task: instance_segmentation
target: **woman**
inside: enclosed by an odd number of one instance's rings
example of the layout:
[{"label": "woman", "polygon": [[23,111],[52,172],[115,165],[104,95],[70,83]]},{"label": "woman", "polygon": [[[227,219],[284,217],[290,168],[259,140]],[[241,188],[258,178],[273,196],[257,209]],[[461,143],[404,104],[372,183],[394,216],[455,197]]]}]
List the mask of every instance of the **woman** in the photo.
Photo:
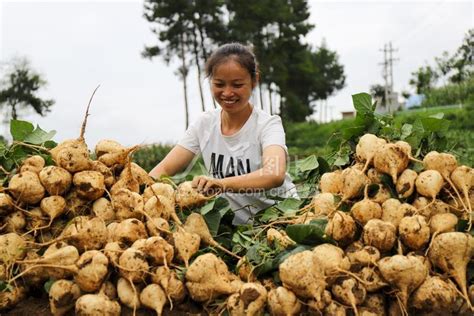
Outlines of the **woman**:
[{"label": "woman", "polygon": [[172,176],[186,167],[197,154],[201,153],[206,167],[212,177],[198,176],[193,179],[193,185],[198,190],[207,194],[224,192],[223,196],[228,199],[232,208],[235,212],[234,224],[250,223],[252,215],[275,203],[266,197],[265,190],[270,190],[271,195],[288,196],[296,196],[296,191],[286,171],[286,163],[287,149],[285,143],[285,136],[281,120],[278,116],[272,116],[253,106],[249,102],[253,89],[257,86],[259,78],[258,66],[254,54],[246,47],[237,42],[220,46],[207,61],[205,71],[210,80],[212,96],[221,108],[202,113],[199,119],[189,127],[184,136],[170,152],[150,173],[151,177],[158,178],[162,175]]}]

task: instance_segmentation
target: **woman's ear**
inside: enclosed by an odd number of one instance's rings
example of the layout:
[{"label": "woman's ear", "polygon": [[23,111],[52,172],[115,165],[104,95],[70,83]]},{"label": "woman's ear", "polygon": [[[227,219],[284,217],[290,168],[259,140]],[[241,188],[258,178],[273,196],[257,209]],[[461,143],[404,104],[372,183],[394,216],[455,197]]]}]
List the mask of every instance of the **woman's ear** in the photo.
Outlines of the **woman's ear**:
[{"label": "woman's ear", "polygon": [[254,89],[256,87],[260,80],[260,73],[258,70],[255,75],[255,78],[252,82],[252,89]]}]

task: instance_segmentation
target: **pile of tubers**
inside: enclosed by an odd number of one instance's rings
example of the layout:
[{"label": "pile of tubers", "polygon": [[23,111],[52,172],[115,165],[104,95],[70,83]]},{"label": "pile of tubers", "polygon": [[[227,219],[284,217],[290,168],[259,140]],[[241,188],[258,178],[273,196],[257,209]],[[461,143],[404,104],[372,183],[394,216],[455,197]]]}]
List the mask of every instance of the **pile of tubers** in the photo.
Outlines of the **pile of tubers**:
[{"label": "pile of tubers", "polygon": [[[473,168],[458,165],[455,157],[446,153],[431,152],[424,157],[421,173],[411,169],[411,146],[404,142],[391,143],[374,135],[363,135],[356,148],[355,163],[348,168],[324,174],[309,205],[300,210],[288,223],[293,224],[309,224],[316,219],[328,219],[325,235],[335,241],[291,254],[278,267],[278,278],[256,278],[254,269],[245,256],[240,258],[213,240],[203,216],[195,212],[186,217],[180,211],[204,205],[210,198],[196,192],[187,181],[176,188],[167,183],[156,182],[139,166],[130,160],[136,147],[128,148],[112,140],[102,140],[95,147],[96,160],[92,160],[83,137],[62,142],[50,152],[55,164],[47,167],[42,156],[32,156],[25,160],[0,194],[0,282],[8,285],[0,294],[0,311],[8,310],[21,303],[32,288],[42,288],[48,281],[50,310],[53,315],[120,315],[126,307],[134,311],[145,310],[158,315],[169,314],[186,305],[188,313],[221,313],[226,311],[231,315],[397,315],[473,315],[474,285],[468,283],[467,269],[474,255],[474,238],[468,233],[457,230],[461,221],[469,227],[474,222],[472,216],[474,173]],[[282,249],[294,247],[295,243],[284,232],[283,225],[266,226],[267,242]],[[236,266],[229,265],[220,257],[221,253],[234,260],[240,259]],[[221,251],[201,251],[207,247],[217,248]]]}]

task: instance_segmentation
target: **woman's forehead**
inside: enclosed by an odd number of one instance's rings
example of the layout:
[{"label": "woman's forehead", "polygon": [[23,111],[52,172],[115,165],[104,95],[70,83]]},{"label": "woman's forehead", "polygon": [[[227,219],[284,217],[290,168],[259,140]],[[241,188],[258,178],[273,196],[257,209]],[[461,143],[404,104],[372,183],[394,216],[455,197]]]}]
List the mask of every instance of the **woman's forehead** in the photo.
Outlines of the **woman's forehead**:
[{"label": "woman's forehead", "polygon": [[247,69],[243,67],[237,62],[231,59],[221,63],[215,67],[212,78],[214,80],[243,80],[250,79],[250,74]]}]

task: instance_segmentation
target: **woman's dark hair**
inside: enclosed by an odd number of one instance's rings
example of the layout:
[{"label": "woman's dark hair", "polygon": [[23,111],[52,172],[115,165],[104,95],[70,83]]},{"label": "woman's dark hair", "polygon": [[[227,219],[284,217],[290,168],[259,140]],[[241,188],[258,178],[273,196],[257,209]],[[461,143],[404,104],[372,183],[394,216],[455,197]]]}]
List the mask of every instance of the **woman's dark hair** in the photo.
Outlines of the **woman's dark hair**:
[{"label": "woman's dark hair", "polygon": [[240,43],[229,43],[221,46],[216,50],[211,55],[206,62],[205,68],[206,76],[208,77],[212,77],[214,71],[217,66],[231,59],[235,60],[237,62],[244,68],[248,71],[251,77],[252,81],[256,81],[258,70],[258,65],[255,56],[250,48]]}]

